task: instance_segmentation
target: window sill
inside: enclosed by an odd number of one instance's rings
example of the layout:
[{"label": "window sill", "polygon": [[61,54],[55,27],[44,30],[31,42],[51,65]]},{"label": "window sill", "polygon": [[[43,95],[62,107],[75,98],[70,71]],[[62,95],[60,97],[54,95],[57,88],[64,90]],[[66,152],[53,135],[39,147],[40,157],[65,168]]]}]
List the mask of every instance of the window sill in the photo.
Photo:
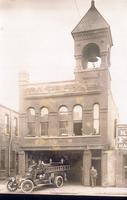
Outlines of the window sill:
[{"label": "window sill", "polygon": [[23,138],[27,139],[31,138],[29,139],[40,139],[38,138],[42,139],[40,138],[50,139],[55,138],[53,139],[58,138],[58,139],[63,138],[90,138],[101,137],[101,135],[83,135],[79,136],[71,135],[61,135],[57,136],[26,136]]}]

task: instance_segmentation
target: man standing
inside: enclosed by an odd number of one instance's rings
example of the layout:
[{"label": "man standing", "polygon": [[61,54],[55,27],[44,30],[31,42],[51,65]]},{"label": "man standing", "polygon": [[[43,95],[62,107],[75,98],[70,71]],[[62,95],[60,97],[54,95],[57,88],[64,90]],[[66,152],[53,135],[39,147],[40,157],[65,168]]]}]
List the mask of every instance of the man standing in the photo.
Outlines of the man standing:
[{"label": "man standing", "polygon": [[91,183],[92,187],[96,186],[97,172],[97,170],[93,167],[95,166],[92,166],[90,172]]}]

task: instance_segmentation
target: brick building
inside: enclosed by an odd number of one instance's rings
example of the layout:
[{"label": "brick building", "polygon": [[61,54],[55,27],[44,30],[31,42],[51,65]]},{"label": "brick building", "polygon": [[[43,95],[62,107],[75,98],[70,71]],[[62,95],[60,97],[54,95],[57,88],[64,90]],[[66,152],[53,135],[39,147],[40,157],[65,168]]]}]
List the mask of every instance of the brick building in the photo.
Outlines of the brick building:
[{"label": "brick building", "polygon": [[6,178],[6,177],[17,173],[18,171],[18,159],[19,135],[19,114],[15,111],[2,105],[0,105],[0,179]]},{"label": "brick building", "polygon": [[101,15],[96,8],[92,0],[90,8],[86,14],[72,32],[72,36],[74,40],[74,44],[76,65],[74,72],[75,76],[74,80],[58,82],[40,83],[30,83],[28,74],[24,72],[20,74],[19,80],[20,94],[20,134],[22,135],[19,156],[19,173],[23,174],[27,168],[31,159],[37,160],[42,159],[47,163],[51,157],[55,162],[63,158],[65,162],[69,162],[72,167],[70,174],[70,180],[74,182],[78,182],[86,186],[90,186],[90,177],[89,173],[91,165],[94,165],[98,172],[97,185],[108,186],[112,186],[116,184],[115,175],[115,122],[117,118],[117,110],[113,99],[111,90],[110,63],[110,51],[113,44],[109,25]]},{"label": "brick building", "polygon": [[117,124],[116,133],[116,159],[117,157],[116,162],[116,185],[119,186],[127,186],[127,124]]}]

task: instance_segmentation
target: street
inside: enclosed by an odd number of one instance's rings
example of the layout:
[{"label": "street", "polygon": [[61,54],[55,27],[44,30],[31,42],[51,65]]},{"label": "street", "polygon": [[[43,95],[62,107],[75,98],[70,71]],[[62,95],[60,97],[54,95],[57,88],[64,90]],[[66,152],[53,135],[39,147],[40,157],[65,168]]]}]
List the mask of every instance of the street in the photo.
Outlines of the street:
[{"label": "street", "polygon": [[[57,195],[78,195],[83,196],[81,195],[98,196],[127,196],[127,188],[113,187],[86,187],[78,184],[74,184],[66,183],[63,187],[59,188],[55,188],[54,186],[44,186],[36,188],[31,194],[40,194]],[[17,191],[13,193],[8,191],[6,187],[6,181],[1,181],[0,184],[0,193],[4,193],[19,194],[23,194],[23,192],[22,191],[18,189]]]}]

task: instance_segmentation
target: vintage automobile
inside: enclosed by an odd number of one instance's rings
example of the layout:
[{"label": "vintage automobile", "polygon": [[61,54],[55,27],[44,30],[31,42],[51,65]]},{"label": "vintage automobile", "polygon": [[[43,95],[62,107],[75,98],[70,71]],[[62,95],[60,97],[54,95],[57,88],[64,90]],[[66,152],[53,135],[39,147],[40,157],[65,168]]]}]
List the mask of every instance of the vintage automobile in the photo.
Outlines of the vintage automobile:
[{"label": "vintage automobile", "polygon": [[22,178],[21,183],[21,190],[25,193],[29,193],[33,191],[33,189],[39,186],[46,185],[53,185],[57,187],[62,187],[65,180],[66,182],[67,180],[68,172],[70,169],[70,165],[66,165],[58,163],[54,163],[50,164],[43,165],[43,164],[38,165],[34,165],[30,167],[29,166],[28,172],[24,175],[26,176]]},{"label": "vintage automobile", "polygon": [[9,178],[9,179],[7,183],[7,189],[11,192],[17,191],[16,190],[21,188],[21,184],[23,180],[22,177],[21,177],[17,175],[18,176],[10,177]]}]

